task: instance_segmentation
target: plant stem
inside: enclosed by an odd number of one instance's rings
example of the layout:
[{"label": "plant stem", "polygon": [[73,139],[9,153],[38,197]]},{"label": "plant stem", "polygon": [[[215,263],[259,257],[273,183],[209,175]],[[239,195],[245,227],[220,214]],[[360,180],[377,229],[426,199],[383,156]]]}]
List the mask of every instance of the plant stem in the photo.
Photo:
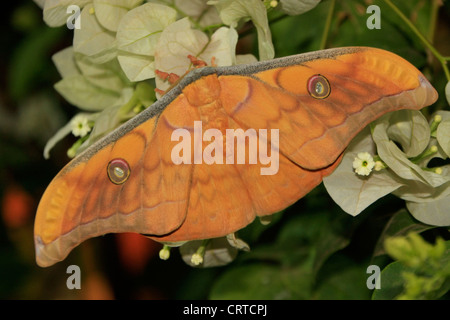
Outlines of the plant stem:
[{"label": "plant stem", "polygon": [[432,44],[433,42],[433,41],[435,33],[437,19],[439,8],[439,1],[441,0],[432,0],[431,9],[431,15],[429,27],[428,32],[428,39],[429,39]]},{"label": "plant stem", "polygon": [[450,73],[447,64],[448,58],[442,56],[437,50],[416,27],[400,10],[398,7],[393,4],[391,0],[384,0],[385,3],[392,8],[393,11],[401,18],[423,43],[433,54],[437,58],[441,64],[443,68],[446,77],[449,82],[450,80]]},{"label": "plant stem", "polygon": [[330,6],[326,20],[326,21],[320,44],[319,49],[320,50],[321,50],[325,49],[327,40],[331,25],[333,15],[334,11],[335,4],[335,0],[330,0]]}]

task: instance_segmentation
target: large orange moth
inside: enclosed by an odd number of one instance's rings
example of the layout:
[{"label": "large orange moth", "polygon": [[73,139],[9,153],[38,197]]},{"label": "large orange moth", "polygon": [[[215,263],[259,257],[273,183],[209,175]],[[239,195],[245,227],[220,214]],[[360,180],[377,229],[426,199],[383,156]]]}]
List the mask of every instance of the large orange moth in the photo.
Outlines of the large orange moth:
[{"label": "large orange moth", "polygon": [[[36,262],[41,266],[49,266],[65,258],[72,249],[86,239],[108,233],[133,232],[144,234],[160,242],[173,242],[220,237],[234,232],[246,226],[258,216],[270,215],[287,207],[309,192],[334,170],[351,139],[368,124],[385,113],[401,109],[420,109],[433,103],[437,98],[437,93],[423,75],[407,61],[392,53],[374,48],[351,47],[325,50],[246,65],[226,67],[206,67],[195,69],[185,76],[157,102],[94,144],[67,164],[48,186],[39,205],[35,223]],[[193,163],[194,152],[186,156],[193,161],[177,164],[172,163],[171,152],[178,142],[171,139],[175,129],[193,130],[195,121],[202,121],[202,134],[213,127],[224,133],[228,129],[279,130],[279,141],[272,141],[269,135],[257,139],[265,139],[271,152],[279,152],[279,168],[275,175],[261,175],[262,163]],[[208,147],[208,141],[203,141],[202,150]],[[245,139],[245,148],[249,149],[249,142]]]}]

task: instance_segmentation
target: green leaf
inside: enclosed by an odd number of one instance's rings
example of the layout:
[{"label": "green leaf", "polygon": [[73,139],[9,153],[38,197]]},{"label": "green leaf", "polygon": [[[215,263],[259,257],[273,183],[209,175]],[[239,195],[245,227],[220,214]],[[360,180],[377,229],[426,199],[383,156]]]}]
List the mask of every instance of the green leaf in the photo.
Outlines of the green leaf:
[{"label": "green leaf", "polygon": [[83,9],[80,16],[82,27],[74,30],[74,36],[73,45],[74,51],[89,56],[96,56],[97,58],[100,56],[107,55],[108,59],[112,59],[116,53],[116,43],[115,34],[101,26],[94,13],[92,15],[93,5],[88,3]]},{"label": "green leaf", "polygon": [[[270,25],[275,51],[277,56],[285,56],[309,51],[318,50],[321,44],[321,38],[325,24],[325,20],[324,20],[328,13],[331,1],[325,1],[320,3],[315,9],[301,15],[285,17]],[[336,26],[332,25],[331,30],[340,30],[341,26]],[[291,32],[294,30],[301,30],[301,32]],[[323,23],[314,23],[317,21],[323,21]],[[343,33],[341,37],[345,36],[347,34]],[[336,40],[341,38],[336,36]],[[353,28],[351,31],[354,32]]]},{"label": "green leaf", "polygon": [[174,296],[175,299],[184,300],[201,300],[207,299],[212,285],[220,272],[222,268],[211,268],[205,269],[191,268],[187,271],[184,265],[183,268],[183,274],[181,279],[181,283],[177,283],[176,292]]},{"label": "green leaf", "polygon": [[[367,29],[366,22],[369,16],[366,12],[368,5],[362,1],[336,1],[336,12],[342,12],[352,18],[349,19],[341,19],[339,15],[335,14],[335,18],[331,27],[329,40],[327,44],[332,47],[351,46],[368,46],[382,48],[396,53],[405,58],[417,67],[423,66],[426,62],[426,56],[423,52],[423,45],[418,39],[392,9],[383,1],[372,2],[379,6],[381,11],[381,29]],[[405,14],[410,17],[423,17],[424,11],[426,12],[430,6],[431,2],[424,2],[421,0],[411,0],[409,1],[395,1],[395,4],[400,7]],[[430,13],[426,19],[415,19],[414,23],[433,25],[429,21]],[[318,7],[324,5],[331,1],[323,1]],[[314,13],[319,10],[313,10],[305,14]],[[427,34],[427,30],[421,30],[423,34]],[[317,24],[321,26],[324,24]]]},{"label": "green leaf", "polygon": [[300,266],[293,268],[284,268],[263,264],[251,264],[227,270],[214,284],[210,294],[209,298],[214,300],[219,299],[230,300],[247,300],[251,299],[272,300],[303,299],[307,299],[310,294],[312,279],[308,269]]},{"label": "green leaf", "polygon": [[[313,274],[317,273],[327,259],[334,253],[346,247],[350,242],[350,236],[353,230],[353,226],[349,221],[350,217],[345,215],[336,215],[336,212],[330,211],[316,211],[313,215],[303,214],[292,219],[280,230],[276,243],[277,248],[283,248],[278,250],[281,255],[280,261],[286,264],[301,263],[306,259],[305,256],[310,255],[311,265],[311,270]],[[304,252],[302,248],[309,251]]]},{"label": "green leaf", "polygon": [[353,231],[353,226],[349,224],[346,216],[341,215],[337,217],[329,219],[330,223],[323,223],[321,226],[319,236],[312,247],[316,254],[314,258],[313,271],[316,275],[320,269],[331,255],[346,247],[350,244],[350,237]]},{"label": "green leaf", "polygon": [[402,273],[406,271],[406,267],[399,262],[393,262],[383,269],[380,275],[380,289],[374,290],[372,297],[373,300],[390,300],[395,299],[398,295],[402,293],[403,289],[404,281],[402,277]]},{"label": "green leaf", "polygon": [[[354,229],[353,218],[346,215],[336,215],[335,211],[321,210],[294,216],[285,222],[282,227],[275,242],[269,245],[258,245],[249,252],[242,255],[241,265],[232,265],[218,280],[213,288],[211,295],[211,299],[309,299],[317,272],[331,255],[349,244],[351,235]],[[254,261],[258,261],[257,265]]]},{"label": "green leaf", "polygon": [[368,275],[363,267],[355,265],[348,265],[326,276],[326,278],[322,281],[314,292],[313,299],[318,300],[358,300],[369,299],[371,293],[367,287],[366,283]]},{"label": "green leaf", "polygon": [[65,25],[67,23],[67,19],[74,13],[72,12],[66,13],[69,6],[73,5],[77,6],[81,9],[86,5],[92,2],[92,0],[46,0],[43,11],[43,18],[46,23],[51,27],[57,27]]},{"label": "green leaf", "polygon": [[118,28],[119,23],[128,11],[142,4],[143,0],[93,0],[94,10],[95,8],[95,14],[100,24],[105,28],[111,31],[116,32]]},{"label": "green leaf", "polygon": [[44,27],[36,30],[25,37],[20,41],[17,47],[12,50],[12,55],[11,60],[7,65],[8,77],[7,82],[8,88],[12,97],[17,100],[24,98],[30,92],[48,76],[50,75],[53,67],[49,61],[48,57],[52,52],[56,43],[58,43],[64,34],[64,30]]},{"label": "green leaf", "polygon": [[246,21],[250,19],[256,27],[258,39],[259,56],[261,60],[272,60],[275,54],[271,36],[271,32],[269,27],[266,8],[261,0],[223,0],[221,1],[209,1],[208,4],[215,4],[223,23],[233,28],[237,27],[238,23],[242,20]]},{"label": "green leaf", "polygon": [[152,86],[145,82],[139,82],[136,86],[134,94],[136,95],[136,97],[141,104],[146,108],[151,106],[156,100],[155,92],[154,90],[154,86]]},{"label": "green leaf", "polygon": [[311,10],[317,6],[321,0],[280,0],[279,3],[280,1],[281,10],[289,15],[299,15]]},{"label": "green leaf", "polygon": [[422,237],[415,233],[411,233],[404,237],[388,238],[385,243],[386,249],[392,257],[399,260],[388,265],[381,273],[381,289],[374,292],[373,299],[438,299],[450,289],[450,241],[445,241],[441,238],[437,238],[436,243],[433,245],[425,241]]},{"label": "green leaf", "polygon": [[282,218],[284,212],[280,211],[269,216],[264,216],[254,220],[251,224],[244,228],[238,231],[238,235],[244,239],[248,242],[252,243],[257,241],[264,233],[268,229],[274,227],[274,225],[277,225]]},{"label": "green leaf", "polygon": [[385,254],[384,246],[384,242],[386,238],[394,236],[400,236],[408,234],[410,232],[422,232],[430,229],[434,227],[417,222],[406,209],[402,209],[393,215],[385,226],[383,231],[378,240],[373,254],[374,257]]}]

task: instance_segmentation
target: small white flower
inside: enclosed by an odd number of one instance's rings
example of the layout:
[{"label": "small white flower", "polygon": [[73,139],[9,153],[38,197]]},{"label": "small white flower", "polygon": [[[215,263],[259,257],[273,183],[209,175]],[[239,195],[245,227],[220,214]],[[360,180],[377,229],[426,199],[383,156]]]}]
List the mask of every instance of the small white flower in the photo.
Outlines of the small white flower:
[{"label": "small white flower", "polygon": [[370,174],[375,165],[375,163],[372,156],[367,152],[360,152],[362,153],[358,153],[356,158],[354,159],[353,164],[353,168],[358,175],[367,176]]},{"label": "small white flower", "polygon": [[87,117],[86,117],[82,115],[77,115],[79,116],[74,117],[71,122],[72,134],[75,136],[79,137],[83,137],[87,135],[91,130],[91,128],[89,125]]},{"label": "small white flower", "polygon": [[76,150],[73,148],[71,148],[67,150],[67,156],[71,159],[75,157],[76,155]]},{"label": "small white flower", "polygon": [[203,256],[199,253],[194,253],[191,258],[192,265],[193,264],[197,266],[201,264],[202,262],[203,264]]},{"label": "small white flower", "polygon": [[164,246],[159,252],[159,256],[161,260],[168,260],[170,256],[170,247],[169,247],[165,245]]},{"label": "small white flower", "polygon": [[381,171],[381,170],[386,168],[386,165],[381,161],[375,161],[375,163],[374,170],[377,171]]},{"label": "small white flower", "polygon": [[434,120],[434,122],[439,123],[442,121],[442,116],[440,115],[435,115]]}]

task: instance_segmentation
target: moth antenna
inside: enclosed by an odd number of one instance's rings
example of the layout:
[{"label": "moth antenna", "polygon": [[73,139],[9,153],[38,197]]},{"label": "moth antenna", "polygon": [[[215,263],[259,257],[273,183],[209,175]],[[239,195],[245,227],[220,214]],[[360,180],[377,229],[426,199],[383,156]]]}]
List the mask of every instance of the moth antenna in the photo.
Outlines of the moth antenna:
[{"label": "moth antenna", "polygon": [[176,74],[172,73],[171,72],[168,76],[168,82],[171,84],[173,84],[177,82],[180,78],[180,76]]},{"label": "moth antenna", "polygon": [[165,94],[165,91],[162,90],[158,88],[156,88],[154,89],[156,93],[160,94],[161,96]]}]

